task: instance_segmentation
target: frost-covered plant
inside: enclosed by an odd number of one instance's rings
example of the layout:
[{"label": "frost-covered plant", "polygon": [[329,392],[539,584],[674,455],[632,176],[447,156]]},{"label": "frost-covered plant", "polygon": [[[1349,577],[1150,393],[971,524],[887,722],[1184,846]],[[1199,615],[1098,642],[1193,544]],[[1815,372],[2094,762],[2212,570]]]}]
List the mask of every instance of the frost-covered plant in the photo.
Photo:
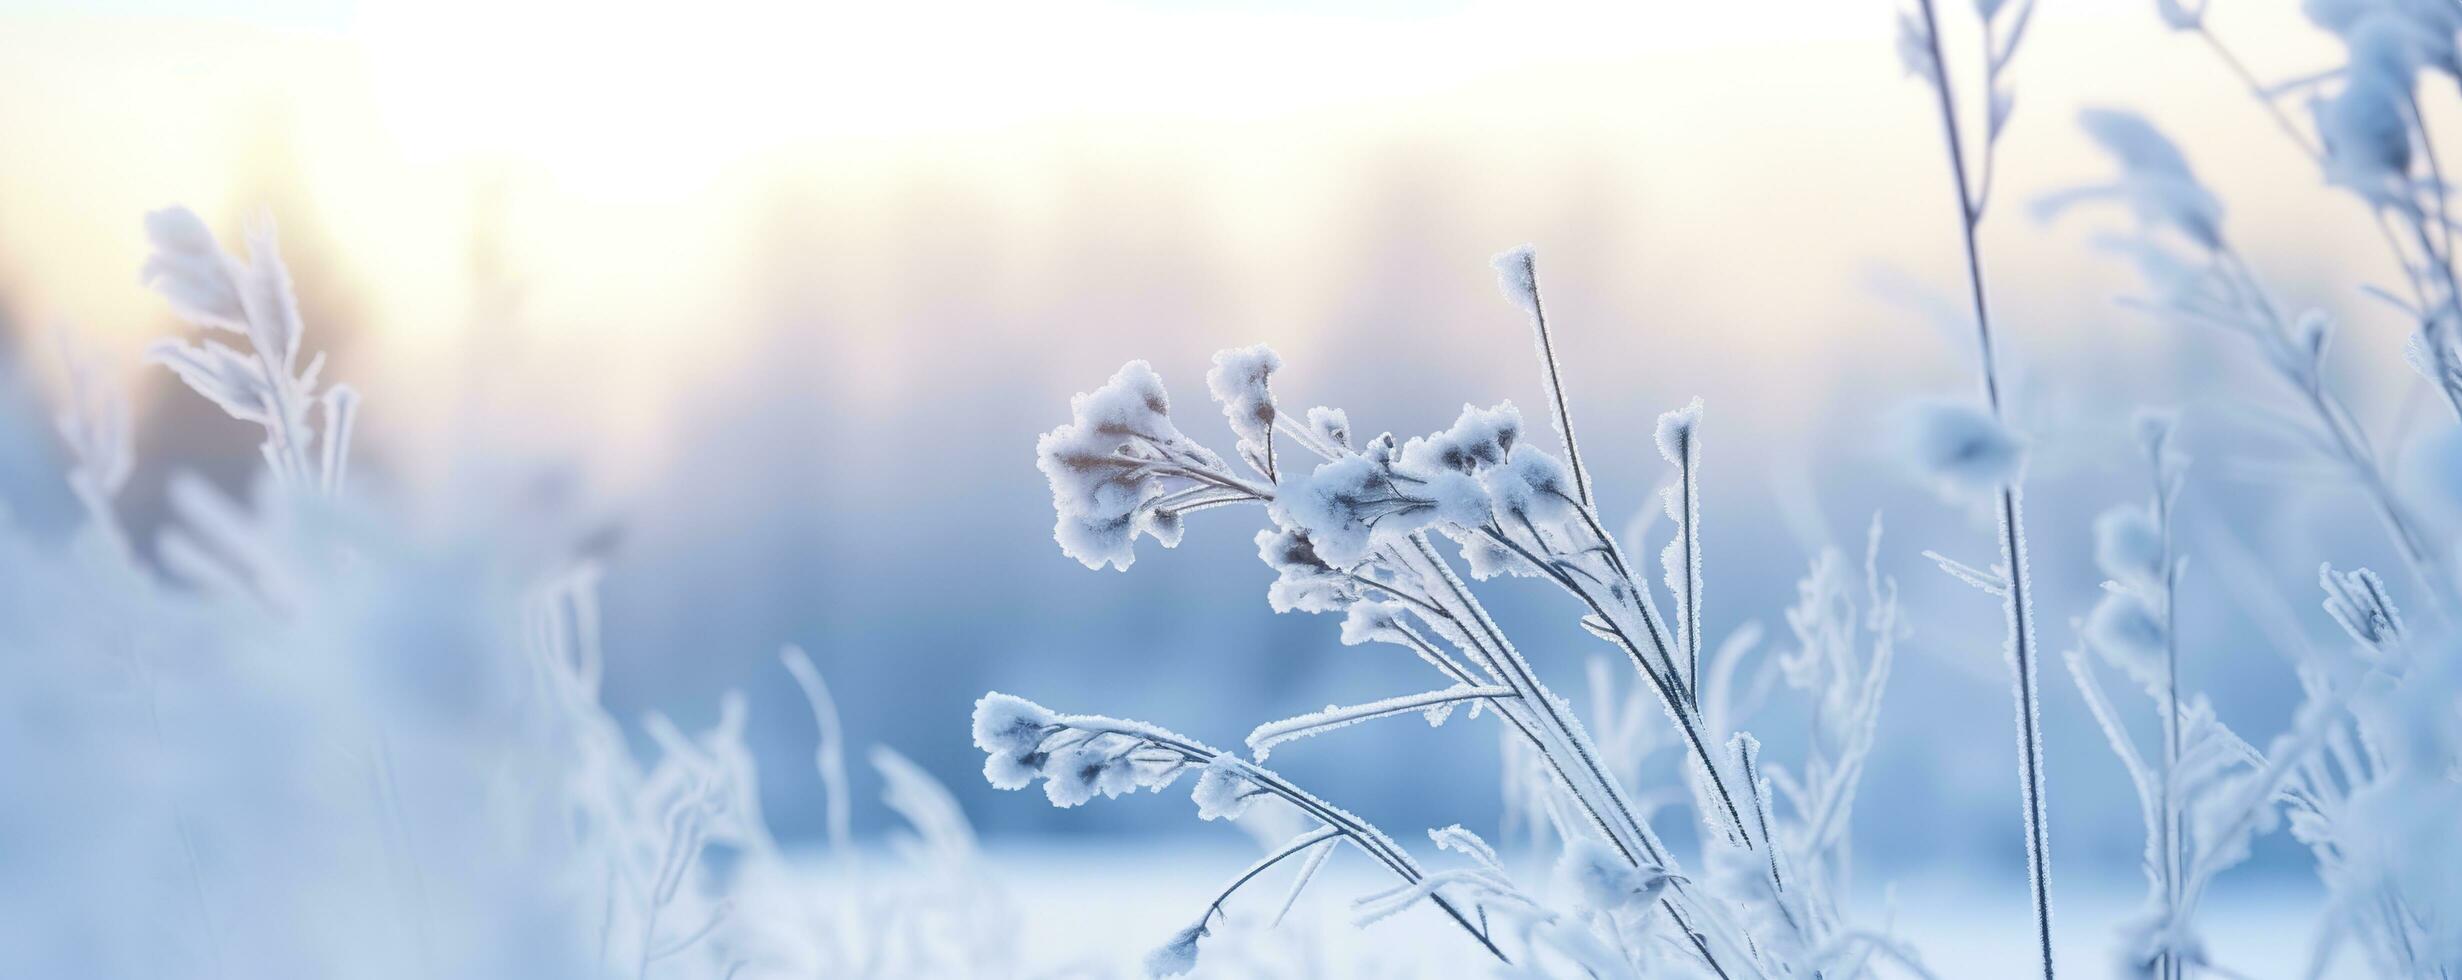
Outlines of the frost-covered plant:
[{"label": "frost-covered plant", "polygon": [[[161,339],[151,349],[148,356],[174,371],[189,387],[236,418],[257,423],[267,431],[261,449],[273,477],[284,482],[311,482],[330,491],[341,486],[358,395],[347,385],[332,385],[319,393],[316,380],[325,360],[321,353],[299,366],[304,327],[270,221],[261,221],[249,234],[246,260],[223,251],[202,219],[186,208],[169,208],[146,215],[146,227],[152,250],[141,273],[181,317],[194,325],[230,334],[246,342],[246,352],[214,340]],[[312,404],[322,412],[322,429],[311,430],[307,417]]]},{"label": "frost-covered plant", "polygon": [[[1894,943],[1853,925],[1834,903],[1847,809],[1888,658],[1865,665],[1826,645],[1798,664],[1805,683],[1846,684],[1801,780],[1768,769],[1753,736],[1712,726],[1730,707],[1701,693],[1726,675],[1703,668],[1699,402],[1661,417],[1655,442],[1673,472],[1660,503],[1673,528],[1657,573],[1672,605],[1663,613],[1648,575],[1602,521],[1572,424],[1531,250],[1523,247],[1496,260],[1505,293],[1532,321],[1556,452],[1536,444],[1512,403],[1465,407],[1451,426],[1424,436],[1357,438],[1344,411],[1320,406],[1298,416],[1281,409],[1271,382],[1281,361],[1262,346],[1220,353],[1207,383],[1238,437],[1237,468],[1180,431],[1160,379],[1144,362],[1128,363],[1103,386],[1073,398],[1071,420],[1038,440],[1038,464],[1051,485],[1061,549],[1089,567],[1129,567],[1141,535],[1175,546],[1190,513],[1238,504],[1258,505],[1270,525],[1255,535],[1260,557],[1275,574],[1266,596],[1275,611],[1340,614],[1343,643],[1399,646],[1441,677],[1445,687],[1266,723],[1248,735],[1246,758],[1151,725],[1092,715],[1063,715],[1001,693],[978,701],[974,730],[992,785],[1017,790],[1038,780],[1055,806],[1164,787],[1193,772],[1200,817],[1229,817],[1264,799],[1299,810],[1309,828],[1243,873],[1146,964],[1162,975],[1188,970],[1230,896],[1273,864],[1308,854],[1298,886],[1337,844],[1361,850],[1401,880],[1394,890],[1358,903],[1364,921],[1424,902],[1436,905],[1488,952],[1522,970],[1667,971],[1721,975],[1861,976],[1875,959],[1903,959]],[[1436,846],[1468,857],[1468,869],[1426,872],[1389,836],[1262,766],[1270,753],[1295,741],[1378,718],[1420,714],[1435,724],[1461,709],[1497,718],[1535,779],[1521,781],[1562,851],[1560,876],[1572,884],[1569,906],[1515,882],[1487,844],[1458,826],[1431,834]],[[1613,647],[1654,697],[1686,759],[1691,809],[1702,824],[1704,878],[1686,874],[1601,743],[1509,639],[1456,568],[1456,557],[1473,579],[1540,578],[1581,603],[1581,626]],[[1626,710],[1609,731],[1627,749],[1641,745]],[[1792,820],[1775,806],[1774,780],[1794,805]]]},{"label": "frost-covered plant", "polygon": [[1899,40],[1902,62],[1934,93],[1959,213],[1969,299],[1977,334],[1978,372],[1985,412],[1934,406],[1922,413],[1924,435],[1918,436],[1919,459],[1940,482],[1991,497],[1999,531],[1999,564],[1985,572],[1942,558],[1944,569],[2002,600],[2006,630],[2004,648],[2012,671],[2021,797],[2031,895],[2043,976],[2054,976],[2050,894],[2050,867],[2038,685],[2038,664],[2023,513],[2021,440],[2010,433],[1978,235],[1992,195],[1999,140],[2014,108],[2014,91],[2004,77],[2032,20],[2033,0],[1976,0],[1974,7],[1981,21],[1985,123],[1970,174],[1968,133],[1961,122],[1934,0],[1916,0],[1914,12],[1901,12]]},{"label": "frost-covered plant", "polygon": [[2251,344],[2268,370],[2294,393],[2298,411],[2284,413],[2260,402],[2252,417],[2329,461],[2364,494],[2412,572],[2437,595],[2447,591],[2446,557],[2431,545],[2418,517],[2392,488],[2368,436],[2324,376],[2333,325],[2321,310],[2290,316],[2252,264],[2231,243],[2217,198],[2195,175],[2182,152],[2143,117],[2119,110],[2089,109],[2079,117],[2088,134],[2120,164],[2121,174],[2113,182],[2060,192],[2037,201],[2037,215],[2048,218],[2088,201],[2114,199],[2126,202],[2138,218],[2131,234],[2101,238],[2102,245],[2133,260],[2149,292],[2124,304],[2187,328],[2217,330]]},{"label": "frost-covered plant", "polygon": [[[657,754],[646,766],[598,696],[603,665],[592,568],[542,569],[532,556],[564,554],[552,519],[488,509],[432,534],[406,534],[399,514],[343,486],[350,404],[339,385],[316,397],[329,409],[317,438],[301,424],[315,370],[292,373],[302,326],[269,231],[260,231],[247,264],[223,255],[192,213],[156,213],[148,275],[187,317],[245,335],[258,358],[212,342],[161,349],[160,359],[229,414],[267,429],[264,478],[237,501],[193,478],[176,478],[157,571],[129,550],[109,506],[133,459],[119,393],[97,361],[72,356],[58,420],[89,526],[59,550],[0,522],[0,740],[0,765],[34,791],[0,797],[0,838],[9,841],[9,887],[0,890],[0,975],[36,977],[719,977],[999,975],[1014,951],[1008,910],[974,858],[971,832],[945,791],[894,753],[875,751],[890,806],[913,828],[896,869],[858,868],[835,819],[830,874],[818,876],[778,846],[761,814],[741,695],[729,695],[712,729],[692,734],[655,715],[644,728]],[[821,776],[840,814],[846,790],[833,710],[810,662],[791,650],[785,660],[823,724]]]},{"label": "frost-covered plant", "polygon": [[[2356,941],[2377,976],[2449,976],[2461,968],[2462,928],[2452,882],[2462,879],[2462,857],[2447,832],[2424,829],[2454,812],[2455,730],[2462,713],[2442,629],[2420,636],[2404,624],[2388,585],[2371,571],[2321,569],[2327,613],[2352,639],[2346,652],[2308,653],[2297,666],[2306,699],[2286,732],[2259,754],[2219,727],[2200,698],[2183,697],[2177,686],[2178,641],[2170,611],[2173,575],[2166,482],[2151,512],[2132,508],[2109,515],[2098,529],[2098,558],[2116,584],[2084,627],[2090,644],[2145,685],[2164,714],[2164,755],[2152,766],[2130,741],[2080,656],[2071,657],[2081,686],[2140,788],[2148,823],[2148,871],[2156,893],[2122,950],[2135,970],[2176,977],[2204,961],[2189,919],[2214,874],[2244,858],[2250,837],[2271,827],[2279,805],[2292,835],[2310,847],[2331,900],[2307,973],[2321,974],[2343,944]],[[2205,5],[2157,4],[2166,25],[2202,40],[2327,180],[2366,205],[2403,277],[2398,289],[2364,288],[2416,325],[2407,358],[2450,404],[2462,408],[2455,340],[2457,286],[2448,189],[2420,101],[2421,82],[2462,80],[2454,54],[2462,13],[2450,4],[2396,0],[2303,3],[2308,18],[2342,43],[2347,61],[2336,69],[2270,85],[2239,59],[2206,22]],[[2252,415],[2324,457],[2370,503],[2417,584],[2416,600],[2441,627],[2452,615],[2451,555],[2387,478],[2364,429],[2324,380],[2332,325],[2321,312],[2291,315],[2225,233],[2220,203],[2190,170],[2184,155],[2149,123],[2128,113],[2095,109],[2081,117],[2089,133],[2121,163],[2118,181],[2046,198],[2046,214],[2092,199],[2120,198],[2138,215],[2135,231],[2105,243],[2136,261],[2150,294],[2133,304],[2174,323],[2215,327],[2246,339],[2299,399],[2292,413],[2258,402]],[[2306,124],[2285,102],[2306,101]]]},{"label": "frost-covered plant", "polygon": [[2184,462],[2173,448],[2173,425],[2168,415],[2144,414],[2137,431],[2154,480],[2147,501],[2107,509],[2095,522],[2095,563],[2107,578],[2104,594],[2081,628],[2087,648],[2144,690],[2158,713],[2160,736],[2156,752],[2141,751],[2099,679],[2092,660],[2075,648],[2064,655],[2074,681],[2134,784],[2147,833],[2143,865],[2150,888],[2145,910],[2125,925],[2118,955],[2124,975],[2175,979],[2209,965],[2207,951],[2193,929],[2194,907],[2214,874],[2242,860],[2271,793],[2250,798],[2247,788],[2266,767],[2264,758],[2219,721],[2207,699],[2181,692],[2175,606],[2182,561],[2174,552],[2173,511],[2182,482]]}]

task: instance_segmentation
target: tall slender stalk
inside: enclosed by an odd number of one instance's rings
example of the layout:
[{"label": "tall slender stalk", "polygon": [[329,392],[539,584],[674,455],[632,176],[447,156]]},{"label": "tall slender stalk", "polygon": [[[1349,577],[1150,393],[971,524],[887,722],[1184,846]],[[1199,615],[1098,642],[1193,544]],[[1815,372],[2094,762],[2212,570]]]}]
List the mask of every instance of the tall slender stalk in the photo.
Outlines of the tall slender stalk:
[{"label": "tall slender stalk", "polygon": [[[2009,579],[2003,598],[2008,647],[2012,660],[2029,876],[2042,971],[2047,980],[2055,975],[2050,929],[2049,860],[2043,778],[2037,668],[2021,494],[2014,474],[1997,492],[2001,558]],[[1987,407],[1996,422],[2006,424],[1994,348],[1994,340],[1978,236],[1984,206],[1970,188],[1960,124],[1943,54],[1934,0],[1918,0],[1931,60],[1933,82],[1958,204],[1970,295],[1977,332],[1980,381]]]},{"label": "tall slender stalk", "polygon": [[[2178,577],[2172,517],[2173,482],[2166,464],[2164,448],[2152,449],[2152,465],[2155,475],[2153,518],[2160,537],[2160,617],[2164,642],[2165,698],[2162,732],[2164,747],[2160,789],[2161,811],[2157,829],[2163,868],[2166,915],[2176,920],[2183,901],[2181,885],[2185,839],[2176,775],[2182,757],[2183,722],[2180,699],[2176,604]],[[2183,980],[2185,966],[2168,943],[2161,954],[2160,975],[2163,980]]]}]

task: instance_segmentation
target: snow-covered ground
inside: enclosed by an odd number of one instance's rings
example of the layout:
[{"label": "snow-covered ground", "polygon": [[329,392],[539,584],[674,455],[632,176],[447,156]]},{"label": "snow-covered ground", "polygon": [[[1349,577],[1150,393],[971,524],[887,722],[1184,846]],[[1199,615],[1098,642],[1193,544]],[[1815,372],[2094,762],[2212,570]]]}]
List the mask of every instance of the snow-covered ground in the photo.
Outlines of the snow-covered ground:
[{"label": "snow-covered ground", "polygon": [[[1142,953],[1189,923],[1222,884],[1255,857],[1254,851],[1171,842],[1083,843],[993,846],[988,853],[995,881],[1017,901],[1021,976],[1137,976]],[[1235,932],[1208,940],[1202,975],[1281,977],[1429,977],[1482,975],[1487,961],[1439,916],[1419,910],[1359,930],[1348,925],[1347,901],[1390,884],[1363,861],[1338,859],[1327,866],[1288,921],[1268,935],[1261,925],[1283,893],[1279,878],[1232,901]],[[1943,979],[2027,976],[2035,957],[2024,888],[1988,889],[1967,876],[1937,873],[1895,881],[1896,932],[1920,951],[1926,965]],[[2217,965],[2252,978],[2301,976],[2313,936],[2316,897],[2295,878],[2246,880],[2211,897],[2200,920]],[[2142,886],[2131,880],[2060,880],[2055,905],[2056,952],[2065,977],[2119,976],[2111,953],[2114,927],[2137,908]],[[2345,961],[2325,976],[2358,978],[2365,972]],[[1863,907],[1882,908],[1877,893]]]}]

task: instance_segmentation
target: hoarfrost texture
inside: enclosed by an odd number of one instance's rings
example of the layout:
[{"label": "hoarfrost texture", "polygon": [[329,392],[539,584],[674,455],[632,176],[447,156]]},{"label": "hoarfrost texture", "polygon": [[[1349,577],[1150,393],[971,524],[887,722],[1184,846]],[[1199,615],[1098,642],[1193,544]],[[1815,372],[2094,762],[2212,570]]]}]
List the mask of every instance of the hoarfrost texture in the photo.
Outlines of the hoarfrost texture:
[{"label": "hoarfrost texture", "polygon": [[[110,505],[133,463],[123,400],[106,365],[74,350],[58,424],[77,462],[69,479],[89,508],[86,528],[56,550],[0,526],[0,664],[0,767],[45,790],[0,798],[0,833],[9,843],[9,886],[0,893],[0,975],[33,977],[778,977],[824,975],[985,975],[1013,952],[1012,909],[984,880],[970,830],[943,788],[892,751],[873,757],[912,836],[863,903],[839,901],[781,852],[760,809],[742,695],[725,696],[714,728],[690,733],[659,715],[627,727],[599,699],[605,666],[594,563],[575,552],[581,529],[510,494],[478,494],[415,531],[399,506],[343,482],[356,396],[297,364],[308,334],[269,226],[252,232],[245,260],[225,253],[195,213],[177,207],[148,215],[145,277],[186,321],[234,340],[162,341],[152,356],[223,414],[266,431],[262,470],[237,500],[190,476],[174,478],[172,518],[156,543],[160,567],[139,561]],[[808,659],[789,650],[787,671],[808,684],[825,730],[835,717]],[[846,790],[834,735],[822,744],[821,779]]]}]

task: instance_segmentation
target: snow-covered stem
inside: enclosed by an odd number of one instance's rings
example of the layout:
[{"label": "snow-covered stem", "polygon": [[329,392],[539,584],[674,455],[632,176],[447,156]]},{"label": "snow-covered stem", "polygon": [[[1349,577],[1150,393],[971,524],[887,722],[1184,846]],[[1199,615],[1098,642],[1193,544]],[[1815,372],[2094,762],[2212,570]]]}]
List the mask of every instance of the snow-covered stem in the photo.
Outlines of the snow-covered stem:
[{"label": "snow-covered stem", "polygon": [[[2164,709],[2162,730],[2165,743],[2162,807],[2161,845],[2168,911],[2176,916],[2182,900],[2181,889],[2185,826],[2176,774],[2182,762],[2182,726],[2176,608],[2179,562],[2174,554],[2175,540],[2170,512],[2178,490],[2169,473],[2164,451],[2159,445],[2152,450],[2155,479],[2153,499],[2154,521],[2159,535],[2161,587],[2157,601],[2163,629]],[[2176,951],[2165,949],[2162,966],[2166,980],[2181,980],[2185,965]]]},{"label": "snow-covered stem", "polygon": [[1695,710],[1699,711],[1702,644],[1702,552],[1700,539],[1699,448],[1698,430],[1703,402],[1697,397],[1683,409],[1660,416],[1656,440],[1662,456],[1677,469],[1675,480],[1664,490],[1666,510],[1675,527],[1664,562],[1668,586],[1676,601],[1679,644],[1685,657],[1684,688]]},{"label": "snow-covered stem", "polygon": [[1547,320],[1535,269],[1535,252],[1527,245],[1500,255],[1496,261],[1509,295],[1526,308],[1532,320],[1538,356],[1550,401],[1551,415],[1570,469],[1580,506],[1595,507],[1593,491],[1580,455],[1563,386],[1560,366]]},{"label": "snow-covered stem", "polygon": [[[2055,976],[2051,934],[2050,875],[2035,646],[2021,493],[2015,475],[2000,486],[1997,503],[2002,564],[2007,571],[2009,588],[2002,600],[2011,662],[2030,887],[2043,976]],[[2006,421],[1978,233],[1986,201],[1970,190],[1965,149],[1951,81],[1947,73],[1934,0],[1917,0],[1930,61],[1929,83],[1935,94],[1960,218],[1959,223],[1972,310],[1977,332],[1978,371],[1985,403],[1995,421]],[[2009,55],[1991,51],[1994,77]],[[1996,142],[1996,129],[1986,144]]]},{"label": "snow-covered stem", "polygon": [[1260,874],[1286,859],[1343,835],[1339,828],[1328,825],[1299,835],[1282,847],[1255,862],[1220,890],[1200,918],[1200,928],[1209,919],[1220,914],[1224,902],[1240,888]]},{"label": "snow-covered stem", "polygon": [[800,647],[786,646],[779,656],[805,698],[819,730],[815,751],[815,764],[824,789],[826,828],[832,854],[846,854],[851,837],[851,804],[844,761],[844,736],[837,706],[825,682],[808,655]]},{"label": "snow-covered stem", "polygon": [[[1411,885],[1427,877],[1421,867],[1382,830],[1306,791],[1274,771],[1166,729],[1146,723],[1103,716],[1057,714],[1011,696],[994,693],[977,702],[976,741],[991,757],[986,774],[1002,765],[1021,765],[1039,770],[1003,787],[1020,788],[1038,775],[1047,781],[1055,803],[1075,803],[1060,795],[1059,781],[1076,778],[1078,792],[1112,795],[1139,787],[1159,789],[1191,770],[1203,771],[1197,788],[1202,816],[1231,816],[1253,792],[1275,796],[1346,839]],[[1483,929],[1440,894],[1430,897],[1454,922],[1500,961],[1511,962]],[[1210,792],[1209,778],[1229,782],[1232,788]],[[1067,771],[1078,764],[1095,768],[1091,774]],[[1235,808],[1229,812],[1207,812],[1218,803]],[[1099,750],[1094,747],[1107,737],[1119,743]],[[1213,798],[1228,794],[1228,802]]]},{"label": "snow-covered stem", "polygon": [[1338,707],[1330,706],[1324,711],[1267,723],[1252,730],[1245,742],[1259,761],[1263,761],[1276,745],[1336,730],[1363,721],[1417,712],[1440,711],[1465,700],[1492,701],[1519,696],[1510,688],[1501,686],[1470,687],[1458,686],[1449,689],[1395,697],[1369,703]]}]

